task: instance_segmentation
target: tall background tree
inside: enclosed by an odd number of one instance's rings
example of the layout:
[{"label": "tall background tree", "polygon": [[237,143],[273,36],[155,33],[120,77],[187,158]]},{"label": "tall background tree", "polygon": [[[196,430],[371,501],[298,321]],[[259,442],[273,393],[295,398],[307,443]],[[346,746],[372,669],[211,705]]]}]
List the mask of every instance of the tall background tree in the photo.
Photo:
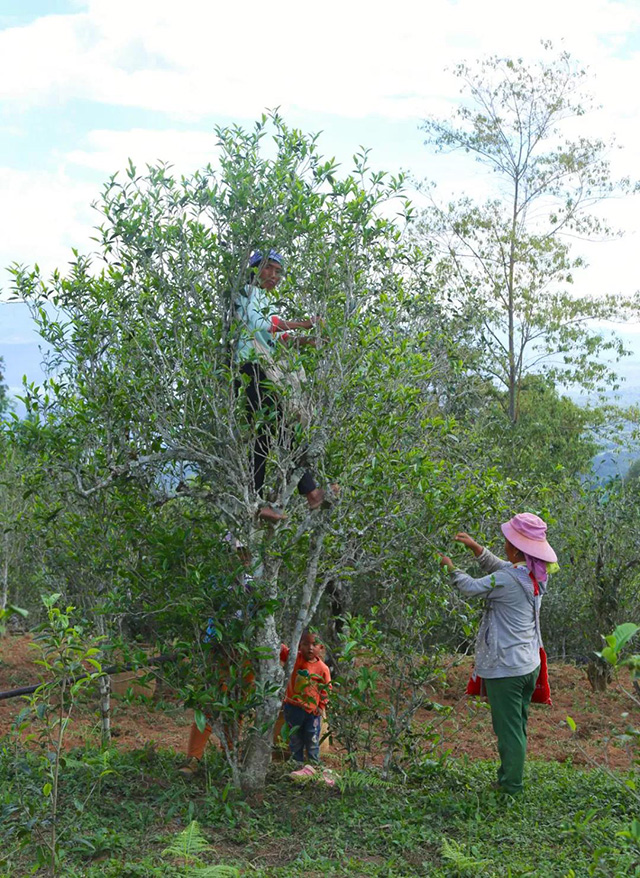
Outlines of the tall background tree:
[{"label": "tall background tree", "polygon": [[435,277],[448,298],[462,349],[466,349],[469,367],[505,389],[505,410],[512,424],[520,418],[520,397],[525,376],[532,371],[542,372],[553,381],[592,389],[615,384],[618,378],[605,359],[625,354],[621,342],[593,328],[593,322],[626,316],[637,303],[621,301],[611,289],[595,297],[571,293],[575,272],[585,265],[582,256],[571,254],[570,238],[604,239],[616,233],[597,214],[597,207],[604,199],[634,190],[629,180],[613,178],[609,161],[613,143],[575,134],[575,120],[583,117],[590,105],[582,93],[587,75],[565,51],[555,56],[551,44],[544,44],[549,57],[532,66],[519,59],[492,57],[473,66],[459,65],[454,72],[461,81],[462,102],[453,121],[426,120],[423,127],[427,135],[426,143],[440,152],[462,151],[474,157],[488,175],[480,179],[497,192],[482,202],[465,195],[445,205],[435,203],[424,211],[421,223],[422,236],[436,242]]},{"label": "tall background tree", "polygon": [[7,411],[9,404],[9,399],[7,386],[4,377],[4,359],[0,356],[0,415]]}]

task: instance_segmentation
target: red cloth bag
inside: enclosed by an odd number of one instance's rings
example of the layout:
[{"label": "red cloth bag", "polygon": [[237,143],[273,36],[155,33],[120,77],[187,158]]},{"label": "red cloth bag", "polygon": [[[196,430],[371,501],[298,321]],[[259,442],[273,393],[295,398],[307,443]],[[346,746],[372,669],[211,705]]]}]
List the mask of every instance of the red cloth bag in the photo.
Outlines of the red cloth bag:
[{"label": "red cloth bag", "polygon": [[[552,705],[549,680],[548,675],[548,665],[546,652],[544,648],[540,646],[540,668],[534,692],[531,699],[532,703]],[[538,596],[540,592],[539,584],[533,573],[528,572],[534,587],[534,596]],[[536,609],[536,624],[540,638],[539,627],[539,622]]]},{"label": "red cloth bag", "polygon": [[552,705],[548,672],[547,657],[545,649],[541,646],[540,651],[540,669],[531,702],[541,704]]},{"label": "red cloth bag", "polygon": [[[541,646],[540,651],[540,668],[534,691],[531,700],[532,703],[536,703],[552,705],[548,675],[548,667],[546,651]],[[466,694],[478,697],[484,697],[487,695],[484,679],[479,676],[473,668],[466,689]]]},{"label": "red cloth bag", "polygon": [[[531,700],[532,703],[552,705],[548,673],[548,665],[546,652],[543,647],[540,647],[540,668],[534,691]],[[466,689],[466,694],[478,697],[486,696],[486,688],[483,678],[477,675],[475,669],[473,669]],[[533,574],[529,573],[534,586],[534,594],[536,597],[539,593],[539,584]]]},{"label": "red cloth bag", "polygon": [[469,680],[466,690],[466,694],[473,696],[480,697],[486,696],[486,689],[483,678],[477,675],[474,667]]}]

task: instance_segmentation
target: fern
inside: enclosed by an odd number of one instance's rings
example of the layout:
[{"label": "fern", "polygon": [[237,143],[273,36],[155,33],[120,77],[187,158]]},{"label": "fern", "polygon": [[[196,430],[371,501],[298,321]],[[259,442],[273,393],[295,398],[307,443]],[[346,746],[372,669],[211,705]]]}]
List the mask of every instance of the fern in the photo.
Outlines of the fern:
[{"label": "fern", "polygon": [[185,866],[188,866],[199,861],[199,855],[209,850],[210,846],[203,834],[197,820],[193,820],[184,830],[175,837],[167,848],[162,851],[162,856],[172,857],[183,860]]},{"label": "fern", "polygon": [[380,787],[387,786],[387,782],[378,775],[371,772],[357,771],[346,771],[339,775],[335,776],[336,786],[343,794],[348,791],[355,791],[365,789],[372,787]]},{"label": "fern", "polygon": [[469,856],[458,842],[443,838],[441,853],[444,859],[450,861],[459,874],[463,875],[476,874],[484,875],[493,874],[487,872],[486,869],[491,864],[491,860],[487,859],[479,859]]},{"label": "fern", "polygon": [[235,867],[224,865],[202,865],[199,855],[208,852],[211,848],[202,832],[198,820],[193,820],[182,832],[175,836],[169,846],[163,850],[161,855],[182,860],[185,870],[184,874],[196,878],[240,878],[239,870]]}]

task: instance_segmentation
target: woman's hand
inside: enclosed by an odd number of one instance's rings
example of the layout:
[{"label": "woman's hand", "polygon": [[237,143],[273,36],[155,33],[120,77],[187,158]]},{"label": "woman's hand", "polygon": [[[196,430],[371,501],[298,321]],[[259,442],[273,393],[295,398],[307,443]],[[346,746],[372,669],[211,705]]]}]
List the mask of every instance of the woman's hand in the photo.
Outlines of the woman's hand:
[{"label": "woman's hand", "polygon": [[472,538],[471,536],[464,532],[458,532],[454,537],[454,541],[460,542],[468,548],[473,551],[477,558],[483,551],[483,547]]},{"label": "woman's hand", "polygon": [[442,553],[438,553],[440,560],[439,562],[442,567],[445,567],[451,572],[455,570],[455,566],[449,557]]}]

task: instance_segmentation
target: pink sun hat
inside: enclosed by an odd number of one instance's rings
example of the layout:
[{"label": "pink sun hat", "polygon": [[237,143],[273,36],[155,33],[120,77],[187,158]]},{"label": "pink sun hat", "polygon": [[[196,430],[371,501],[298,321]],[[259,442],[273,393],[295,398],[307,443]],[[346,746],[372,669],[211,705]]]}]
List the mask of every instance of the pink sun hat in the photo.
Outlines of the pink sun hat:
[{"label": "pink sun hat", "polygon": [[516,548],[525,554],[546,562],[556,562],[558,557],[546,539],[547,525],[539,516],[531,513],[521,513],[516,515],[509,521],[502,524],[501,529],[507,540]]}]

